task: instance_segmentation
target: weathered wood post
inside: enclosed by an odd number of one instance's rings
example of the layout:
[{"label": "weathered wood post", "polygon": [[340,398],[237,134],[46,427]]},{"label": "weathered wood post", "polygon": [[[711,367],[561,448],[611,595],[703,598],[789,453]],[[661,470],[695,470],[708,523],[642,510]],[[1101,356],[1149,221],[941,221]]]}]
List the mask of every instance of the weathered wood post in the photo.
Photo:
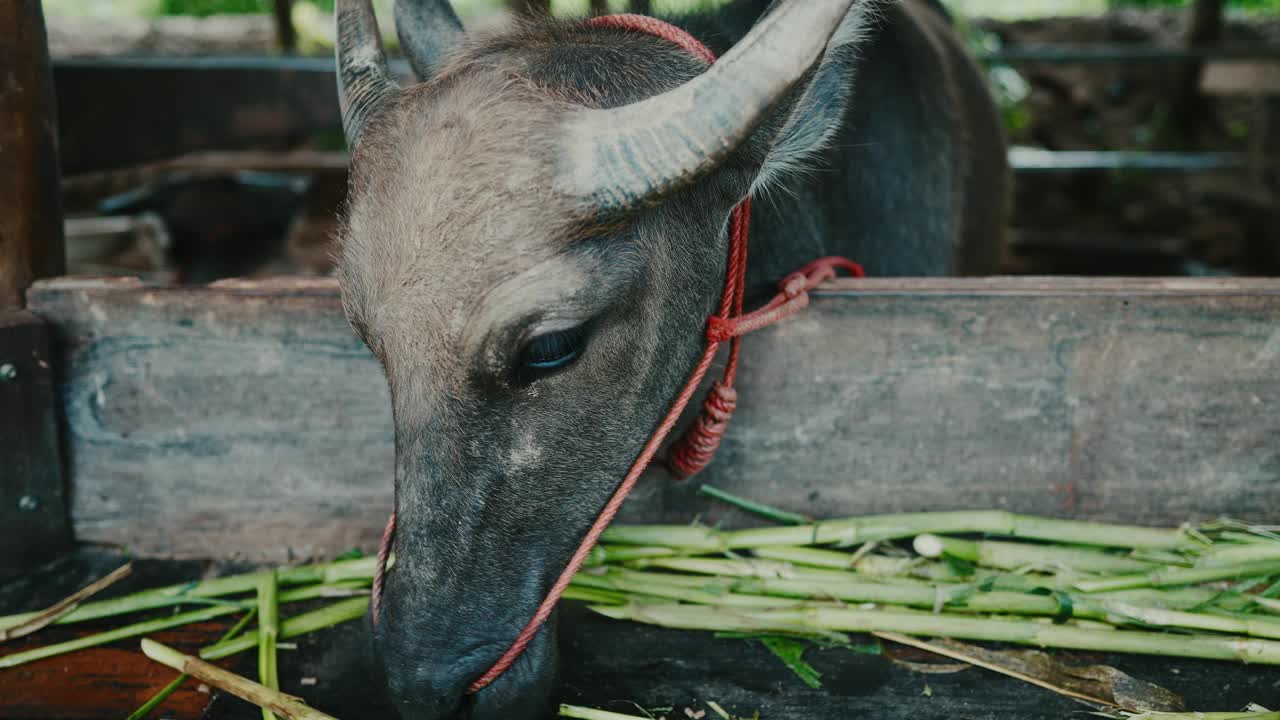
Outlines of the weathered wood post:
[{"label": "weathered wood post", "polygon": [[285,53],[291,53],[296,50],[297,42],[297,34],[292,18],[292,0],[274,0],[273,7],[277,40],[278,47]]},{"label": "weathered wood post", "polygon": [[[1199,144],[1201,132],[1209,119],[1211,112],[1211,104],[1200,91],[1200,81],[1205,65],[1203,61],[1190,61],[1180,68],[1171,113],[1171,129],[1176,135],[1177,145],[1188,148],[1195,148]],[[1219,44],[1223,32],[1225,0],[1197,0],[1188,11],[1191,15],[1186,37],[1186,45],[1192,50],[1211,48]]]},{"label": "weathered wood post", "polygon": [[0,169],[0,277],[0,306],[22,305],[22,294],[35,278],[61,274],[64,264],[55,105],[42,10],[39,0],[6,0],[0,4]]},{"label": "weathered wood post", "polygon": [[62,226],[55,104],[42,9],[39,0],[3,0],[0,4],[0,525],[3,529],[5,552],[0,554],[0,576],[16,573],[51,559],[64,550],[70,541],[55,405],[55,391],[47,325],[23,309],[25,291],[35,279],[62,274],[65,261]]},{"label": "weathered wood post", "polygon": [[534,17],[549,16],[551,13],[551,5],[550,0],[512,0],[511,6],[514,12],[523,17]]}]

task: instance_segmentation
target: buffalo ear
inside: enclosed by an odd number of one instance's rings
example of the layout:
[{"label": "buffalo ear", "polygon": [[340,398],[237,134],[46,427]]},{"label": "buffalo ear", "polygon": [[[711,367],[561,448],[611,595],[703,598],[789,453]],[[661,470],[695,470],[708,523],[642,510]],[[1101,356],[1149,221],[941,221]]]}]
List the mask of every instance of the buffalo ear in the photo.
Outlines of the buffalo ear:
[{"label": "buffalo ear", "polygon": [[441,70],[448,55],[462,43],[465,33],[464,28],[448,0],[396,0],[394,14],[397,34],[402,49],[419,80],[424,81],[431,79]]},{"label": "buffalo ear", "polygon": [[855,66],[859,50],[874,29],[874,24],[867,16],[876,14],[875,3],[862,2],[852,7],[832,37],[820,62],[775,110],[771,121],[761,129],[765,132],[776,131],[768,142],[768,149],[754,183],[754,189],[758,190],[778,181],[789,173],[804,170],[813,157],[825,149],[843,125],[855,78]]}]

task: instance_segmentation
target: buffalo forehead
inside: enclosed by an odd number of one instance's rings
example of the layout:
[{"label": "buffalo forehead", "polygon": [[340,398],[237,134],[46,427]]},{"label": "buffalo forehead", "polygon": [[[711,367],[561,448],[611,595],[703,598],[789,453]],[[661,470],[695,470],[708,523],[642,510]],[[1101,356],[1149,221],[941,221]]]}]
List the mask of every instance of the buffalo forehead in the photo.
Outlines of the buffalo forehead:
[{"label": "buffalo forehead", "polygon": [[456,341],[467,313],[494,287],[554,257],[567,243],[569,212],[565,202],[552,191],[550,154],[545,151],[555,123],[546,106],[491,80],[479,79],[469,83],[456,83],[445,92],[421,93],[396,106],[369,140],[374,149],[360,154],[362,186],[355,189],[341,255],[344,286],[352,291],[371,332],[399,331],[409,322],[421,334],[426,322]]}]

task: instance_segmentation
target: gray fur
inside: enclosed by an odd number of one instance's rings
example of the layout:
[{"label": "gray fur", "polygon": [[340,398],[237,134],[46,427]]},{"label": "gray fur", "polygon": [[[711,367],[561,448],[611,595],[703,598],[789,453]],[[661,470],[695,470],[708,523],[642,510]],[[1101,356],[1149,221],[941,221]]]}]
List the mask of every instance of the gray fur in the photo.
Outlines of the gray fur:
[{"label": "gray fur", "polygon": [[[717,169],[657,204],[604,223],[556,186],[562,119],[583,107],[617,107],[670,90],[703,72],[701,64],[665,42],[647,35],[544,23],[485,38],[469,38],[438,74],[389,98],[365,128],[353,155],[351,190],[338,261],[344,304],[353,326],[384,364],[393,400],[397,453],[397,567],[390,577],[375,642],[405,719],[544,717],[554,698],[555,627],[547,627],[512,669],[490,688],[464,700],[463,689],[498,657],[523,626],[652,431],[701,352],[706,318],[716,306],[724,273],[729,212],[754,186],[764,192],[754,211],[748,287],[755,301],[769,294],[779,278],[814,257],[836,253],[858,259],[875,275],[934,275],[991,270],[999,249],[1007,191],[1003,138],[978,74],[957,39],[933,11],[909,2],[885,4],[864,39],[832,44],[822,62]],[[583,355],[571,367],[526,386],[512,383],[512,360],[530,336],[589,320],[594,328]],[[766,0],[739,0],[718,14],[686,19],[685,24],[721,53],[765,10]]]}]

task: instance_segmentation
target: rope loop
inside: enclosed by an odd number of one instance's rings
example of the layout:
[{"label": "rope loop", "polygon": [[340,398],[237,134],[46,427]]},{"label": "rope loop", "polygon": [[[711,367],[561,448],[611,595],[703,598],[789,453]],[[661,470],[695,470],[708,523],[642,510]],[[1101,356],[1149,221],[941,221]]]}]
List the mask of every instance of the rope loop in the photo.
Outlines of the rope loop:
[{"label": "rope loop", "polygon": [[701,411],[691,427],[672,449],[668,462],[669,469],[677,479],[683,480],[698,473],[710,463],[721,443],[737,404],[737,392],[733,387],[717,379],[705,399]]}]

